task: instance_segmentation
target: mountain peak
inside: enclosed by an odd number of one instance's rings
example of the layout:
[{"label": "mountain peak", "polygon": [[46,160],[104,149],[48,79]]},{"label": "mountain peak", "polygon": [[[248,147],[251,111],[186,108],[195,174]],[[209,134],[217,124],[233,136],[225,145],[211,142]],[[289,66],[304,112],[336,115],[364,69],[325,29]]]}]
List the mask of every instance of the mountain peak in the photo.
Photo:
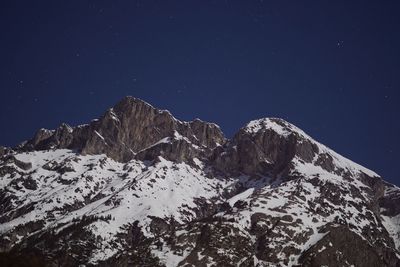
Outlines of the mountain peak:
[{"label": "mountain peak", "polygon": [[[217,146],[226,142],[224,135],[217,125],[199,120],[195,120],[191,122],[184,122],[174,118],[169,111],[158,109],[138,98],[126,96],[113,107],[107,110],[102,117],[88,124],[78,127],[71,127],[64,123],[55,130],[39,130],[32,140],[23,145],[22,149],[27,151],[53,149],[72,149],[85,154],[105,154],[116,160],[125,162],[134,158],[140,150],[142,158],[144,151],[148,148],[152,148],[152,159],[156,156],[154,151],[157,147],[159,153],[175,159],[184,159],[182,147],[176,150],[177,142],[170,143],[175,149],[166,148],[166,142],[159,142],[167,138],[173,138],[176,133],[183,137],[180,142],[187,141],[191,150],[196,151],[196,155],[203,157],[211,153],[210,150]],[[164,154],[166,149],[168,153]]]},{"label": "mountain peak", "polygon": [[[167,158],[180,161],[191,161],[191,157],[205,158],[214,161],[217,168],[222,166],[225,171],[236,173],[238,172],[253,173],[257,172],[274,176],[283,174],[292,160],[296,158],[302,161],[316,164],[329,171],[357,170],[374,176],[378,175],[343,157],[316,141],[299,128],[292,124],[280,118],[263,118],[251,121],[238,131],[232,140],[226,139],[219,126],[213,123],[205,122],[197,118],[190,122],[179,121],[169,111],[158,109],[141,99],[130,96],[126,96],[114,106],[106,111],[104,115],[88,124],[72,127],[64,123],[55,130],[40,129],[31,140],[20,145],[18,149],[26,151],[54,149],[71,149],[86,154],[105,154],[118,161],[126,162],[134,158],[147,159],[154,159],[161,155]],[[214,149],[225,144],[225,148]],[[192,155],[189,158],[185,153]]]},{"label": "mountain peak", "polygon": [[290,123],[283,119],[279,118],[272,117],[270,118],[266,117],[268,118],[263,118],[255,120],[250,121],[249,123],[245,125],[244,130],[250,133],[254,134],[260,131],[266,130],[268,129],[273,131],[284,136],[287,136],[291,134],[296,133],[302,136],[307,137],[309,136],[303,131],[299,128],[293,124]]},{"label": "mountain peak", "polygon": [[[173,117],[171,113],[167,110],[158,109],[149,103],[139,98],[138,98],[131,96],[126,96],[120,100],[112,109],[113,110],[118,114],[122,114],[126,113],[137,112],[141,110],[145,110],[149,112],[149,111],[160,114],[164,114],[168,115],[174,119],[177,120],[177,119]],[[137,114],[145,116],[147,114]]]},{"label": "mountain peak", "polygon": [[[244,266],[337,266],[339,262],[355,266],[400,266],[400,252],[400,189],[383,181],[378,175],[341,156],[313,139],[296,126],[279,118],[265,118],[251,121],[238,131],[231,140],[226,139],[218,126],[198,119],[188,122],[177,120],[167,111],[160,110],[137,98],[126,97],[89,124],[73,127],[63,124],[54,130],[40,129],[31,140],[14,150],[0,147],[0,263],[5,255],[10,258],[31,257],[32,249],[44,263],[38,265],[93,266],[207,266],[211,265]],[[366,258],[361,255],[372,255]]]}]

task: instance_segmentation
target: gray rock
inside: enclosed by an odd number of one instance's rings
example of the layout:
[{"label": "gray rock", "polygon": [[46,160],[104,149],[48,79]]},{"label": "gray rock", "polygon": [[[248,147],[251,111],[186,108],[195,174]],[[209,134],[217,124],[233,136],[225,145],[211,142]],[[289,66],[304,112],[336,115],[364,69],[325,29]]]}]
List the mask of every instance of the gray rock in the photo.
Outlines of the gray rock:
[{"label": "gray rock", "polygon": [[0,157],[6,156],[7,155],[12,154],[14,153],[13,149],[12,149],[8,147],[6,147],[0,146]]},{"label": "gray rock", "polygon": [[256,134],[247,132],[243,127],[227,145],[225,149],[215,150],[213,158],[216,168],[228,173],[243,173],[251,175],[257,173],[266,175],[276,177],[282,174],[290,167],[289,164],[294,157],[298,157],[306,162],[310,162],[318,151],[318,147],[309,141],[304,139],[294,132],[287,137],[283,136],[272,130],[268,129],[259,131]]},{"label": "gray rock", "polygon": [[[168,137],[173,138],[177,136],[180,138],[184,138],[194,145],[193,147],[204,148],[207,153],[211,154],[211,150],[219,144],[223,144],[226,140],[220,128],[214,124],[201,121],[197,119],[191,122],[183,122],[176,119],[166,110],[160,110],[141,100],[131,97],[126,97],[115,106],[107,111],[99,120],[92,121],[89,125],[85,125],[72,128],[64,123],[54,131],[42,129],[37,132],[33,139],[27,142],[22,148],[26,150],[43,150],[57,148],[62,148],[73,149],[79,151],[83,154],[104,154],[118,161],[126,162],[134,158],[137,153],[153,145],[162,139]],[[172,156],[169,158],[178,158],[183,160],[186,156],[183,153],[188,149],[181,149],[183,142],[175,142],[179,147],[172,149],[166,146],[165,154]],[[154,153],[154,149],[147,154]],[[182,153],[173,155],[171,153]],[[140,158],[145,156],[139,155]]]},{"label": "gray rock", "polygon": [[3,164],[7,164],[12,163],[14,164],[21,169],[26,171],[32,168],[32,164],[29,162],[25,162],[18,160],[14,155],[10,155],[11,154],[7,155],[4,155],[6,156],[2,159],[3,163]]},{"label": "gray rock", "polygon": [[313,246],[302,255],[299,260],[302,265],[307,267],[318,266],[393,266],[398,266],[398,260],[393,249],[385,247],[380,249],[372,246],[358,235],[354,233],[344,226],[327,228],[328,233],[317,243]]},{"label": "gray rock", "polygon": [[160,143],[144,150],[143,150],[136,154],[135,159],[141,160],[150,161],[156,160],[158,156],[160,156],[168,160],[175,162],[190,162],[193,158],[198,157],[202,154],[200,150],[196,149],[192,144],[184,140],[172,140],[171,142],[165,143]]},{"label": "gray rock", "polygon": [[[118,161],[124,162],[134,159],[142,161],[137,170],[127,162],[122,170],[115,170],[105,156],[86,163],[87,170],[81,174],[82,166],[74,169],[75,163],[86,160],[78,155],[62,160],[49,158],[41,167],[47,171],[30,170],[31,164],[17,159],[13,151],[0,147],[0,176],[6,175],[10,182],[4,189],[0,189],[0,223],[5,223],[37,211],[55,201],[54,209],[45,212],[46,224],[57,218],[58,214],[69,214],[97,201],[104,203],[107,211],[117,208],[124,212],[132,211],[123,197],[139,202],[142,190],[148,195],[170,195],[172,201],[183,198],[179,208],[173,216],[182,216],[179,221],[172,217],[158,217],[147,215],[151,222],[146,228],[153,236],[145,235],[140,221],[131,221],[121,227],[110,245],[119,249],[110,259],[96,263],[100,266],[163,266],[152,250],[168,250],[183,257],[179,265],[204,266],[212,264],[227,266],[255,266],[262,260],[272,266],[286,266],[300,259],[301,266],[400,266],[392,232],[384,227],[383,215],[391,217],[400,214],[400,190],[375,176],[349,170],[336,163],[336,156],[283,120],[269,119],[276,127],[255,127],[256,131],[247,131],[244,127],[229,141],[217,125],[196,119],[190,123],[176,120],[168,111],[159,110],[136,98],[126,97],[97,120],[85,125],[74,127],[63,124],[55,130],[40,129],[33,138],[16,149],[26,151],[65,148],[84,154],[104,154]],[[92,223],[112,223],[112,212],[106,216],[86,216],[39,231],[45,223],[21,224],[0,237],[0,261],[16,252],[23,256],[29,256],[29,249],[36,248],[51,265],[73,266],[86,265],[94,251],[101,249],[102,236],[95,236],[91,230]],[[194,198],[191,205],[187,207],[185,193],[179,189],[193,171],[200,172],[206,177],[198,177],[199,184],[225,180],[227,176],[235,184],[225,187],[218,184],[209,189],[214,197],[208,197],[206,193]],[[52,181],[51,191],[55,188],[72,189],[34,202],[20,198],[21,192],[45,191],[46,181]],[[181,177],[167,169],[180,170],[177,164],[155,168],[148,161],[156,162],[160,156],[175,163],[182,162],[193,163],[191,171]],[[309,175],[296,169],[293,162],[295,158],[300,162],[312,164],[338,176],[331,179],[324,171]],[[118,176],[124,182],[124,186],[105,189],[103,184],[112,183]],[[83,197],[63,203],[64,192],[73,192]],[[309,247],[307,243],[313,235],[325,233],[318,242]],[[147,183],[140,186],[135,171],[148,172],[148,176],[139,178]],[[249,197],[241,196],[232,203],[231,198],[252,188]],[[171,177],[176,179],[166,184],[159,188],[157,182]],[[100,169],[107,169],[107,178],[96,181],[103,173]],[[143,209],[150,209],[155,202],[143,204]],[[199,157],[204,167],[194,164]],[[167,201],[163,196],[157,201]]]}]

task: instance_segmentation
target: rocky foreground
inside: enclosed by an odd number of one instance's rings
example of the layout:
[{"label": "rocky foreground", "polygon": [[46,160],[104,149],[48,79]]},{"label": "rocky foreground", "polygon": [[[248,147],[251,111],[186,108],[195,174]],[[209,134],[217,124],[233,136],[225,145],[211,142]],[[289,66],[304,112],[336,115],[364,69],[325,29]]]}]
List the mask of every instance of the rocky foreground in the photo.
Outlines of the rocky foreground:
[{"label": "rocky foreground", "polygon": [[313,139],[297,127],[281,119],[269,118],[252,121],[239,130],[232,139],[227,139],[217,125],[199,120],[184,122],[176,119],[167,111],[157,109],[139,99],[126,97],[102,116],[88,124],[72,127],[64,124],[55,130],[40,129],[33,138],[12,149],[0,147],[0,266],[364,266],[400,266],[400,189],[386,182],[377,174],[341,156]]}]

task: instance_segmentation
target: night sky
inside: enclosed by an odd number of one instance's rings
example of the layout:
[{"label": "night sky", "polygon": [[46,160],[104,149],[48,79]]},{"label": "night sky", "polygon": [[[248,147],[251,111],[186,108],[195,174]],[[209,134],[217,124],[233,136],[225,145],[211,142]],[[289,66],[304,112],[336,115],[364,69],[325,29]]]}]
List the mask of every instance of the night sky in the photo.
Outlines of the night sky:
[{"label": "night sky", "polygon": [[400,1],[229,1],[158,1],[145,0],[141,1],[2,1],[0,5],[0,124],[0,144],[11,146],[31,137],[40,127],[54,128],[63,122],[75,125],[87,122],[99,116],[124,96],[129,95],[141,98],[157,107],[170,110],[178,119],[191,120],[197,117],[219,124],[229,138],[249,120],[265,117],[281,117],[298,126],[315,138],[345,156],[381,174],[385,179],[400,185],[398,158],[400,147],[400,104]]}]

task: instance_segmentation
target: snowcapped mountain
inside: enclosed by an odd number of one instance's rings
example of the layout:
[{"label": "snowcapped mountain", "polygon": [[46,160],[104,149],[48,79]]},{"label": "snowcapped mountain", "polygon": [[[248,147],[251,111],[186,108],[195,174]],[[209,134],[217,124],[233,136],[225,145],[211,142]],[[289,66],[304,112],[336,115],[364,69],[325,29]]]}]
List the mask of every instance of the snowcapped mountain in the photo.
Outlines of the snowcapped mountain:
[{"label": "snowcapped mountain", "polygon": [[18,266],[400,266],[400,189],[386,182],[377,174],[341,156],[313,139],[297,127],[281,119],[267,118],[249,122],[230,140],[226,139],[218,126],[198,119],[188,122],[177,120],[167,111],[160,110],[136,98],[126,97],[97,120],[74,128],[64,124],[55,130],[40,129],[33,138],[12,149],[0,147],[0,264]]}]

